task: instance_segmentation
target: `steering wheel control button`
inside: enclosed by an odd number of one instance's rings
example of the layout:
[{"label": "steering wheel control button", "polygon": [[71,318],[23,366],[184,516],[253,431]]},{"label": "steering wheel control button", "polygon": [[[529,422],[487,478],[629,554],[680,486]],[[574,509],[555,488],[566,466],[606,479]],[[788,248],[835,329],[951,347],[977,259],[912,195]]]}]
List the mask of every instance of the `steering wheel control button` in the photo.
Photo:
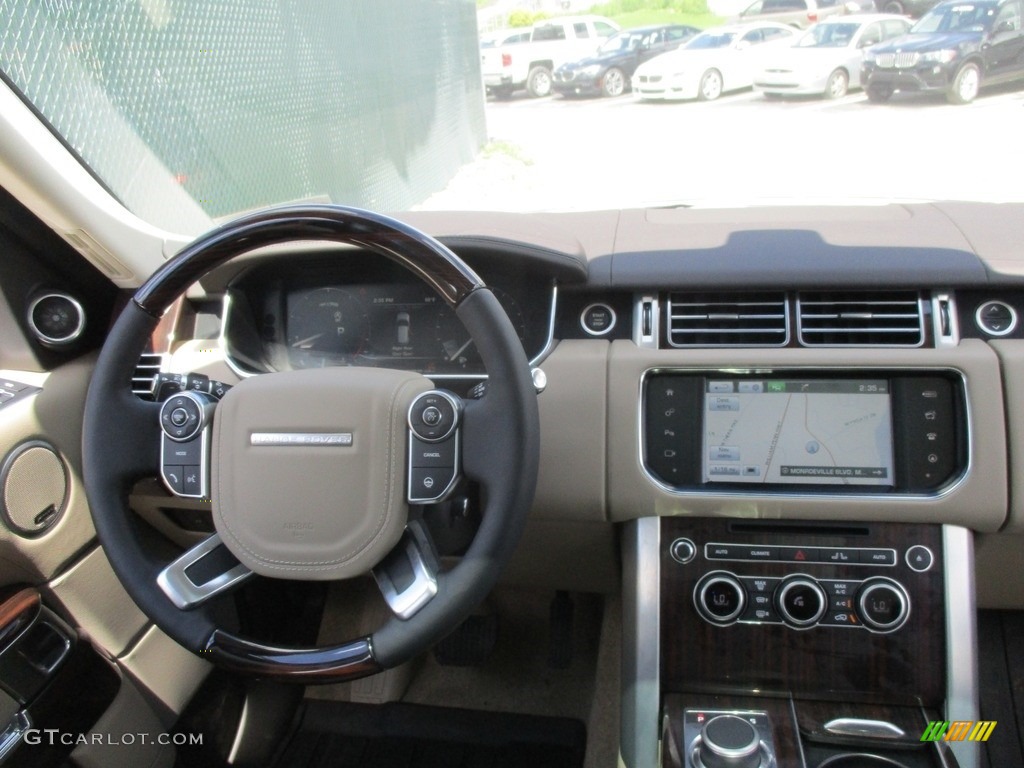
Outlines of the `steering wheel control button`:
[{"label": "steering wheel control button", "polygon": [[696,546],[690,539],[684,538],[679,538],[672,542],[669,549],[670,556],[677,562],[684,565],[689,563],[696,557]]},{"label": "steering wheel control button", "polygon": [[415,468],[423,468],[442,467],[453,468],[456,463],[455,441],[451,440],[435,443],[427,443],[414,436],[411,436],[411,466]]},{"label": "steering wheel control button", "polygon": [[448,393],[434,390],[423,394],[416,398],[410,407],[408,419],[408,424],[413,433],[422,440],[430,442],[445,440],[457,429],[462,404],[453,396]]},{"label": "steering wheel control button", "polygon": [[930,549],[922,545],[914,545],[908,549],[905,555],[905,559],[908,567],[917,572],[921,573],[930,570],[934,563],[934,556]]},{"label": "steering wheel control button", "polygon": [[183,480],[183,487],[182,491],[183,495],[193,497],[202,495],[202,491],[200,470],[200,466],[182,466]]},{"label": "steering wheel control button", "polygon": [[196,466],[200,465],[202,458],[202,442],[198,437],[183,443],[169,439],[165,434],[163,441],[163,461],[168,464],[177,465],[187,465]]},{"label": "steering wheel control button", "polygon": [[166,482],[170,489],[175,493],[182,496],[184,492],[184,474],[182,466],[178,465],[167,465],[163,467],[163,475]]},{"label": "steering wheel control button", "polygon": [[865,581],[857,594],[857,611],[864,625],[879,632],[889,632],[894,631],[903,625],[909,617],[910,607],[909,596],[900,584],[889,579],[879,577]]},{"label": "steering wheel control button", "polygon": [[190,440],[197,435],[204,425],[207,410],[212,408],[211,402],[208,396],[202,393],[188,392],[175,395],[163,403],[160,414],[160,422],[165,435],[173,440],[182,441]]},{"label": "steering wheel control button", "polygon": [[746,593],[742,586],[734,575],[723,572],[711,572],[700,580],[695,587],[694,600],[697,611],[710,623],[720,625],[730,624],[738,618],[746,606]]},{"label": "steering wheel control button", "polygon": [[460,437],[458,429],[462,407],[461,400],[447,392],[436,390],[420,394],[410,406],[408,415],[409,437],[409,471],[407,501],[411,504],[429,504],[441,501],[456,487],[460,472]]},{"label": "steering wheel control button", "polygon": [[421,501],[434,501],[442,498],[449,489],[454,480],[455,472],[454,467],[435,467],[431,468],[423,467],[418,468],[414,467],[411,471],[410,498]]},{"label": "steering wheel control button", "polygon": [[761,741],[758,729],[744,718],[734,714],[723,714],[712,718],[704,724],[698,749],[700,764],[707,768],[759,768],[762,764],[760,747]]},{"label": "steering wheel control button", "polygon": [[808,577],[797,576],[785,580],[779,587],[776,594],[776,606],[780,614],[787,623],[796,628],[805,628],[813,626],[823,617],[828,606],[828,597],[820,585]]},{"label": "steering wheel control button", "polygon": [[207,448],[209,444],[209,432],[206,428],[216,404],[216,400],[206,393],[187,391],[174,395],[164,402],[160,411],[160,424],[163,434],[161,441],[161,475],[167,488],[175,495],[190,498],[204,498],[207,494]]}]

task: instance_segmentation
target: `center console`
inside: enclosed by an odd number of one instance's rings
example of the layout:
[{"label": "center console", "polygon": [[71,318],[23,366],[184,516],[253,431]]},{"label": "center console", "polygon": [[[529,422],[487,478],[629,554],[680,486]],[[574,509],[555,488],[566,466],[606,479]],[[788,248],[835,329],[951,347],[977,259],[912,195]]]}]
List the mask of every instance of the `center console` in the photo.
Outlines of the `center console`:
[{"label": "center console", "polygon": [[[965,384],[957,371],[743,370],[656,369],[645,372],[641,386],[640,464],[648,479],[673,497],[672,515],[636,520],[627,531],[624,561],[631,590],[625,596],[623,751],[628,765],[660,765],[666,768],[943,768],[976,766],[976,745],[922,740],[930,720],[977,720],[971,538],[967,530],[951,526],[831,520],[829,504],[841,498],[885,504],[943,497],[964,480],[970,466]],[[786,520],[786,499],[822,503],[818,519]],[[701,518],[687,515],[687,498],[700,498]],[[708,501],[722,498],[723,516],[708,515]],[[750,515],[743,515],[743,499],[749,499]]]},{"label": "center console", "polygon": [[[938,526],[832,524],[718,519],[665,519],[660,522],[660,688],[664,704],[663,765],[690,768],[817,766],[830,756],[871,753],[908,767],[937,765],[921,737],[928,721],[942,719],[946,694],[946,627],[942,532]],[[758,750],[749,747],[752,729],[757,731]]]}]

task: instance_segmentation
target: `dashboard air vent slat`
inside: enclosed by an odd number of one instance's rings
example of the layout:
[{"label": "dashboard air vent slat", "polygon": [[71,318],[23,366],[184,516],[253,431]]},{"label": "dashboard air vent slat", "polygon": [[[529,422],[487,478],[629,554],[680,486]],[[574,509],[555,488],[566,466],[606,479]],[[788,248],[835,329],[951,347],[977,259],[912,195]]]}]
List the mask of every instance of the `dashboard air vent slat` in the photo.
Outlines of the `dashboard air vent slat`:
[{"label": "dashboard air vent slat", "polygon": [[884,291],[873,293],[832,293],[804,292],[798,295],[797,306],[799,341],[806,346],[875,346],[917,347],[925,342],[925,330],[923,306],[919,294],[912,291]]},{"label": "dashboard air vent slat", "polygon": [[668,318],[669,343],[674,347],[753,346],[785,346],[789,340],[788,303],[785,294],[780,292],[760,294],[706,293],[673,293],[669,295]]},{"label": "dashboard air vent slat", "polygon": [[163,355],[158,353],[143,353],[133,373],[131,385],[132,392],[143,399],[153,399],[155,378],[160,371],[163,363]]}]

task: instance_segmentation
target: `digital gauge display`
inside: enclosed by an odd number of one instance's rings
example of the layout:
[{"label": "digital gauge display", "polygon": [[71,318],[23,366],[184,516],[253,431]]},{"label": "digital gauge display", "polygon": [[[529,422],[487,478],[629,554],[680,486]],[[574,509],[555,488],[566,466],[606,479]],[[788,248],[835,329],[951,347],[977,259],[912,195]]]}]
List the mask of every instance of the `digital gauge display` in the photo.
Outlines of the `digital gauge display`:
[{"label": "digital gauge display", "polygon": [[[383,366],[421,371],[425,373],[482,373],[482,362],[468,332],[453,310],[437,295],[418,285],[372,284],[342,287],[323,287],[289,292],[286,297],[287,317],[285,337],[289,362],[293,368],[304,368],[349,365]],[[495,288],[494,293],[509,317],[521,341],[525,339],[526,323],[518,302],[505,292]]]}]

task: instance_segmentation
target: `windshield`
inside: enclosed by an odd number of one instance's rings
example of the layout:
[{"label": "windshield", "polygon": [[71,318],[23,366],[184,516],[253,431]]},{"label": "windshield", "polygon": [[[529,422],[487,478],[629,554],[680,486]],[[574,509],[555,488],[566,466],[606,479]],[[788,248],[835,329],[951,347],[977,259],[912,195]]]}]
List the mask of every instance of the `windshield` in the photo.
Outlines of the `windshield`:
[{"label": "windshield", "polygon": [[626,32],[618,34],[611,37],[599,47],[598,51],[604,54],[608,54],[622,52],[627,52],[639,48],[644,38],[643,34],[634,34]]},{"label": "windshield", "polygon": [[957,32],[979,32],[987,30],[996,12],[995,5],[962,3],[953,5],[943,5],[932,9],[914,25],[912,32],[916,33]]},{"label": "windshield", "polygon": [[[793,92],[769,93],[760,69],[795,40],[770,22],[724,27],[733,11],[725,0],[630,0],[630,4],[541,3],[525,12],[497,0],[113,0],[0,0],[0,68],[6,81],[117,199],[142,219],[171,232],[193,235],[249,209],[302,201],[330,202],[395,213],[418,209],[533,211],[763,203],[775,201],[1018,200],[1024,197],[1024,153],[1007,150],[985,162],[950,163],[950,136],[984,135],[988,148],[1018,146],[1024,58],[1002,56],[1001,85],[982,84],[965,99],[955,83],[961,61],[930,61],[928,78],[892,84],[893,61],[862,83],[857,71],[831,82],[783,84]],[[992,24],[996,4],[941,5],[917,24],[917,33]],[[560,70],[559,66],[590,57],[602,50],[636,48],[639,56],[609,70]],[[798,45],[838,45],[859,23],[853,18],[812,28]],[[663,24],[670,54],[648,51],[637,44],[654,24]],[[699,65],[673,53],[694,27],[705,30],[684,47],[703,52]],[[529,33],[537,22],[532,41],[481,49],[480,42]],[[1021,47],[1019,15],[998,16],[1017,48]],[[882,20],[883,40],[898,36],[901,27]],[[729,46],[739,37],[756,42],[740,50]],[[1004,2],[1000,14],[1020,4]]]},{"label": "windshield", "polygon": [[796,47],[817,47],[834,48],[848,46],[860,27],[858,23],[836,23],[832,24],[818,24],[796,42]]},{"label": "windshield", "polygon": [[716,32],[712,31],[700,34],[683,47],[687,49],[711,49],[728,47],[736,37],[736,33],[732,32]]}]

